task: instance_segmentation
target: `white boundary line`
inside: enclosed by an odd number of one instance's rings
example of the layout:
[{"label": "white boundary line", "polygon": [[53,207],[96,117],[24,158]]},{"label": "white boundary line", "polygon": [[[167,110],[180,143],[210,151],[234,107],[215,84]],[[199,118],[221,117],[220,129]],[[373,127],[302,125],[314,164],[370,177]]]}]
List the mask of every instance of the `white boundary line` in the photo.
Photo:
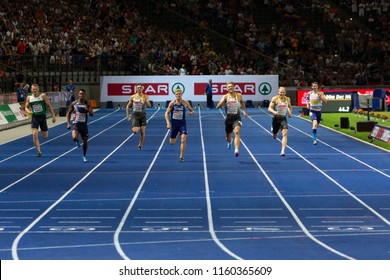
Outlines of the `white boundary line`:
[{"label": "white boundary line", "polygon": [[[272,180],[265,171],[261,165],[256,159],[250,150],[241,137],[241,143],[245,148],[248,152],[250,156],[269,183],[279,198],[285,206],[304,233],[304,234],[316,243],[326,249],[346,259],[352,260],[355,259],[331,247],[314,237],[299,218],[298,216],[286,200],[280,192],[277,187]],[[247,117],[257,124],[269,133],[271,133],[255,121],[252,117],[249,116]],[[222,111],[220,110],[221,114],[223,115]]]},{"label": "white boundary line", "polygon": [[[130,139],[134,134],[132,133],[119,145],[92,169],[67,191],[55,202],[49,207],[30,224],[14,239],[11,250],[12,252],[12,256],[14,260],[19,260],[18,251],[18,246],[19,242],[25,234],[29,231],[44,217],[55,207],[61,202],[76,188],[110,157]],[[106,131],[127,119],[124,118],[94,136],[94,138]],[[44,165],[45,166],[57,159],[70,152],[70,150],[62,155]],[[157,110],[150,118],[151,120],[154,116],[159,110]]]},{"label": "white boundary line", "polygon": [[[386,224],[390,226],[390,221],[388,220],[363,201],[342,185],[339,183],[329,175],[303,156],[298,152],[291,147],[292,146],[287,145],[288,148],[292,151],[298,156],[310,165],[329,180],[341,189],[350,196],[380,219]],[[389,175],[388,175],[365,163],[329,145],[322,141],[320,142],[323,143],[329,147],[333,149],[364,165],[372,169],[385,176],[390,178]],[[271,134],[267,129],[252,118],[250,116],[250,118],[253,122],[264,130],[269,134]],[[295,127],[293,128],[295,129],[302,133],[307,135],[306,133]]]},{"label": "white boundary line", "polygon": [[203,164],[204,172],[205,189],[207,208],[208,224],[210,233],[214,242],[225,252],[232,257],[239,260],[242,260],[242,258],[235,254],[223,245],[221,241],[218,238],[215,232],[214,227],[212,213],[212,205],[210,196],[210,192],[208,176],[208,172],[207,165],[205,148],[204,141],[202,125],[201,114],[200,109],[198,109],[199,113],[199,121],[201,138],[202,150]]},{"label": "white boundary line", "polygon": [[[25,153],[36,148],[33,146],[23,151],[17,153],[2,160],[0,160],[0,163],[2,163],[15,157]],[[45,141],[40,144],[41,146],[51,142],[66,135],[70,133],[70,131],[68,131],[55,137]],[[110,113],[103,116],[98,119],[92,121],[88,124],[91,124],[107,117],[112,114],[119,110],[117,110],[115,111]],[[25,137],[31,134],[31,133],[29,134],[19,138],[21,138]],[[57,126],[61,125],[62,124],[58,124]],[[15,140],[17,140],[16,138]],[[0,192],[1,194],[1,190]]]},{"label": "white boundary line", "polygon": [[114,234],[114,244],[116,249],[118,253],[122,258],[126,260],[130,260],[130,259],[123,250],[119,240],[119,236],[128,217],[139,195],[154,164],[158,157],[167,138],[169,134],[170,130],[167,130],[166,134],[161,143],[158,150],[155,155],[146,172],[134,195],[127,208]]},{"label": "white boundary line", "polygon": [[[79,148],[75,147],[74,147],[69,150],[58,156],[46,163],[35,169],[21,178],[8,185],[0,190],[0,193],[2,193],[16,184],[20,182],[29,177],[38,171],[56,161],[62,157],[75,150]],[[89,141],[93,139],[101,134],[106,131],[123,121],[124,120],[122,120],[103,130],[99,133],[95,135],[88,140]],[[61,137],[69,133],[70,132],[68,132],[50,140],[45,142],[46,143],[52,141],[57,138]],[[19,153],[15,155],[14,156],[18,155],[27,151],[26,149],[24,152]],[[105,117],[101,117],[100,119],[96,120],[97,121]]]}]

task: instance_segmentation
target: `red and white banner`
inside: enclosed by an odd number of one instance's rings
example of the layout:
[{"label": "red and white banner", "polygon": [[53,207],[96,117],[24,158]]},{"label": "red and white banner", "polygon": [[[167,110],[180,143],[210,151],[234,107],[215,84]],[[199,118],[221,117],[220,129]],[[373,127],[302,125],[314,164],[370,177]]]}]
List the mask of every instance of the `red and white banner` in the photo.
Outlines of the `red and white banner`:
[{"label": "red and white banner", "polygon": [[143,86],[143,92],[148,95],[153,102],[164,102],[167,100],[172,100],[174,97],[173,93],[176,88],[181,88],[184,94],[183,98],[187,100],[206,102],[205,89],[209,79],[213,81],[212,86],[214,98],[214,102],[218,102],[221,96],[226,93],[226,82],[233,81],[235,85],[235,91],[244,94],[244,100],[260,101],[265,100],[269,100],[278,93],[278,75],[219,75],[217,76],[101,76],[100,101],[103,102],[111,101],[116,102],[127,102],[135,92],[136,85],[140,82]]},{"label": "red and white banner", "polygon": [[[358,92],[360,94],[370,94],[372,95],[375,89],[371,88],[350,88],[346,89],[325,89],[320,91],[324,92],[326,98],[330,101],[350,100],[352,99],[352,95],[354,92]],[[298,90],[297,93],[297,106],[306,106],[306,99],[308,92],[312,89],[309,89],[305,90]],[[386,98],[386,104],[390,104],[390,99],[388,95]],[[390,91],[390,89],[386,88],[387,91]]]}]

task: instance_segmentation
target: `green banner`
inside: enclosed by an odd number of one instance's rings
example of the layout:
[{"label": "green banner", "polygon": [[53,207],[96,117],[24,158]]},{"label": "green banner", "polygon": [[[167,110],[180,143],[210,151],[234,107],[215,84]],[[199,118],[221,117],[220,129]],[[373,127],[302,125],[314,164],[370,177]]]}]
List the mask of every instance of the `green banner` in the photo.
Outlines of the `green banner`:
[{"label": "green banner", "polygon": [[8,105],[0,105],[0,111],[1,113],[8,122],[8,123],[12,123],[12,122],[16,121],[16,117],[11,109]]}]

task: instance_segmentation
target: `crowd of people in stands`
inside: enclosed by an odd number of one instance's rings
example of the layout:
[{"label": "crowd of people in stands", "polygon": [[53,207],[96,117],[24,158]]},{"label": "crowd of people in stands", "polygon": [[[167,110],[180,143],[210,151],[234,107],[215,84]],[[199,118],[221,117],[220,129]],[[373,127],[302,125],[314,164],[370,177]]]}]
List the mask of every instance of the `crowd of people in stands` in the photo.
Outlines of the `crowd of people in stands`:
[{"label": "crowd of people in stands", "polygon": [[[246,0],[194,0],[140,1],[94,0],[83,1],[69,0],[21,0],[17,1],[3,0],[0,9],[0,60],[2,64],[12,63],[12,56],[50,56],[50,63],[70,64],[76,55],[81,55],[88,60],[98,57],[115,57],[118,61],[132,56],[134,74],[163,75],[184,75],[275,74],[280,76],[280,83],[286,86],[304,87],[317,78],[325,86],[381,84],[389,82],[390,65],[389,14],[387,1],[344,0],[336,7],[326,1],[314,0],[266,0],[262,1]],[[176,25],[172,17],[180,18],[184,25]],[[321,21],[315,26],[311,23],[313,19]],[[172,21],[172,26],[165,25],[164,21]],[[161,20],[160,24],[153,23],[156,18]],[[364,3],[364,12],[360,9]]]}]

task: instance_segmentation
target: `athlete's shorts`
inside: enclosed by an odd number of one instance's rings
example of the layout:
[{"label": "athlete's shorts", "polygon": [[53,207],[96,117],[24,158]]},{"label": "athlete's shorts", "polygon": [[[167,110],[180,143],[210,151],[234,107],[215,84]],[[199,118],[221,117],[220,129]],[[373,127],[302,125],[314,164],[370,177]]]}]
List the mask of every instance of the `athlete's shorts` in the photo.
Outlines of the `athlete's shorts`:
[{"label": "athlete's shorts", "polygon": [[176,138],[179,133],[180,133],[180,135],[184,134],[187,135],[187,131],[186,124],[180,124],[182,125],[171,126],[170,133],[170,138],[172,139]]},{"label": "athlete's shorts", "polygon": [[312,121],[317,120],[318,125],[319,124],[321,120],[322,112],[320,111],[316,111],[310,110],[309,113],[309,115]]},{"label": "athlete's shorts", "polygon": [[288,129],[288,126],[286,117],[279,118],[275,118],[275,116],[272,120],[272,130],[273,134],[277,134],[278,131],[284,129]]},{"label": "athlete's shorts", "polygon": [[133,114],[132,125],[132,127],[137,127],[146,126],[147,122],[146,119],[146,115],[144,115],[140,117]]},{"label": "athlete's shorts", "polygon": [[48,127],[46,117],[46,115],[34,115],[33,113],[31,123],[31,128],[34,129],[41,129],[41,131],[48,131]]},{"label": "athlete's shorts", "polygon": [[78,131],[82,138],[88,137],[89,136],[88,125],[85,123],[73,123],[72,125],[72,129]]},{"label": "athlete's shorts", "polygon": [[239,117],[240,118],[229,119],[231,118],[226,118],[225,121],[225,130],[226,134],[231,134],[236,126],[242,126],[241,118]]}]

